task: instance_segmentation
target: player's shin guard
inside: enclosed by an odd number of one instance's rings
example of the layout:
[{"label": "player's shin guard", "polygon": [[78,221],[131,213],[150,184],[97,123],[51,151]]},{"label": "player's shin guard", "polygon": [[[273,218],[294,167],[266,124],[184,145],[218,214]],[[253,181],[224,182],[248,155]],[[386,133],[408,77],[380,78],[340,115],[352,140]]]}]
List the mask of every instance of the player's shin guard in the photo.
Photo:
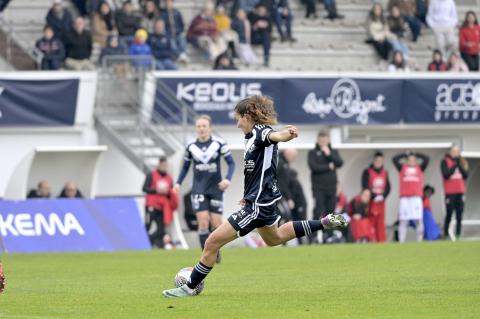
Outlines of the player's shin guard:
[{"label": "player's shin guard", "polygon": [[322,230],[323,228],[321,221],[317,220],[305,220],[301,221],[294,221],[292,222],[296,237],[301,237],[312,234],[313,233],[319,230]]},{"label": "player's shin guard", "polygon": [[195,289],[204,279],[209,273],[212,269],[212,267],[209,267],[200,262],[198,262],[196,266],[195,266],[187,283],[187,286],[192,289]]},{"label": "player's shin guard", "polygon": [[206,241],[210,233],[211,232],[207,229],[199,229],[198,232],[199,239],[202,251],[203,251],[205,244]]}]

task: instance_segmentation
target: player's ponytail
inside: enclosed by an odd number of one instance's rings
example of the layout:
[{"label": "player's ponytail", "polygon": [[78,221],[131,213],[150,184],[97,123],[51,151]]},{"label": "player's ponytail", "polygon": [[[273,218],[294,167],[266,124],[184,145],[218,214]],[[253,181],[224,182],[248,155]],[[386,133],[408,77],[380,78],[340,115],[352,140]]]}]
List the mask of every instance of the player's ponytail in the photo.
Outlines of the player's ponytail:
[{"label": "player's ponytail", "polygon": [[256,125],[257,124],[262,124],[273,125],[277,124],[277,114],[274,108],[274,104],[272,98],[265,96],[255,95],[244,99],[237,104],[234,110],[237,113],[242,116],[249,114]]}]

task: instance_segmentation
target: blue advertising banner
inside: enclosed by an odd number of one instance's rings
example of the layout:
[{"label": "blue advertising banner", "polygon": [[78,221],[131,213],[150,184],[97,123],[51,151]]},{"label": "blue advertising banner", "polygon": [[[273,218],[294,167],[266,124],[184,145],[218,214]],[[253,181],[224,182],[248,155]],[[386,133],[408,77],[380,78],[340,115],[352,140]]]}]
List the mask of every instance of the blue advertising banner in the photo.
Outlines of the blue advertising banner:
[{"label": "blue advertising banner", "polygon": [[163,77],[157,76],[157,88],[154,106],[156,111],[167,120],[174,123],[181,123],[181,116],[176,105],[165,96],[165,86],[176,99],[199,114],[209,114],[217,124],[231,124],[233,119],[233,109],[238,101],[248,96],[256,94],[268,95],[274,98],[280,122],[298,124],[387,124],[403,122],[408,123],[463,123],[480,121],[480,80],[446,79],[430,79],[374,77],[363,78],[359,77],[258,77],[246,76],[219,77],[209,76],[202,77],[174,76]]},{"label": "blue advertising banner", "polygon": [[57,80],[8,80],[0,79],[0,126],[62,126],[74,124],[79,83],[79,79]]},{"label": "blue advertising banner", "polygon": [[93,200],[73,199],[36,199],[20,201],[0,201],[0,250],[23,253],[42,252],[111,251],[116,250],[145,250],[150,249],[150,244],[144,227],[140,219],[137,205],[134,199],[128,198],[117,198],[113,199],[97,199]]}]

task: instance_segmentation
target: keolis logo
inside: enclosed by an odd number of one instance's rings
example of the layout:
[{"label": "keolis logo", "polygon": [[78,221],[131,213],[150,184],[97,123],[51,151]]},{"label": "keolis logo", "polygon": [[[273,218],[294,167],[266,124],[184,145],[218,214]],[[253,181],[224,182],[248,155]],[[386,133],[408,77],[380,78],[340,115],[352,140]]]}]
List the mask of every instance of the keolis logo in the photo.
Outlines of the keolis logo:
[{"label": "keolis logo", "polygon": [[33,215],[24,213],[14,214],[0,215],[0,234],[2,237],[13,236],[25,236],[29,237],[46,235],[49,236],[55,236],[59,234],[64,236],[68,236],[72,233],[75,233],[81,236],[85,236],[85,232],[81,225],[74,215],[70,212],[61,217],[55,213],[45,215],[38,213]]}]

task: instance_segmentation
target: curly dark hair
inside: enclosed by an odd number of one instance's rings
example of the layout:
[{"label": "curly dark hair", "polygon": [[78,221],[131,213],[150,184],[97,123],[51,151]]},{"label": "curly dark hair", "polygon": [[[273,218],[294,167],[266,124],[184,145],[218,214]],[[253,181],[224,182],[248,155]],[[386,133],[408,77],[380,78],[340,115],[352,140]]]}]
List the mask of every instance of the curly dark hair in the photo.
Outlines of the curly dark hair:
[{"label": "curly dark hair", "polygon": [[249,114],[255,124],[262,124],[273,125],[277,124],[277,114],[274,107],[274,103],[272,98],[267,96],[254,95],[244,99],[239,102],[235,107],[234,111],[243,117],[244,115]]}]

